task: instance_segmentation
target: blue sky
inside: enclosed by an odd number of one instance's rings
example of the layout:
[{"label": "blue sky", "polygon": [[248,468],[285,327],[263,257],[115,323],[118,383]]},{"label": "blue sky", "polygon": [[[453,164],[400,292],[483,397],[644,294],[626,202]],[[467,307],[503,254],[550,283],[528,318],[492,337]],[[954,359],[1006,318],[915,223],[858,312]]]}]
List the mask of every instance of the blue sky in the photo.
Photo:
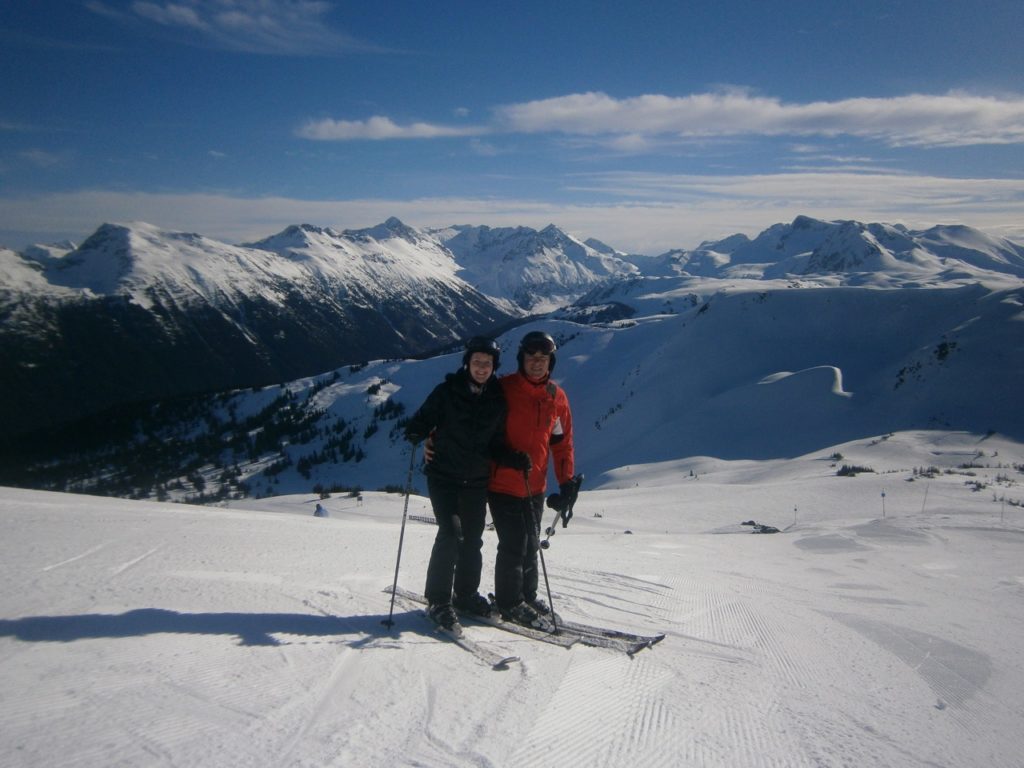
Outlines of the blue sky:
[{"label": "blue sky", "polygon": [[828,219],[899,222],[915,228],[961,222],[1024,241],[1024,1],[1012,0],[793,0],[476,2],[255,0],[7,0],[0,9],[0,243],[16,248],[65,237],[80,241],[102,223],[139,220],[236,242],[263,237],[295,222],[359,229],[394,215],[415,227],[460,224],[558,226],[627,251],[653,254],[807,215]]}]

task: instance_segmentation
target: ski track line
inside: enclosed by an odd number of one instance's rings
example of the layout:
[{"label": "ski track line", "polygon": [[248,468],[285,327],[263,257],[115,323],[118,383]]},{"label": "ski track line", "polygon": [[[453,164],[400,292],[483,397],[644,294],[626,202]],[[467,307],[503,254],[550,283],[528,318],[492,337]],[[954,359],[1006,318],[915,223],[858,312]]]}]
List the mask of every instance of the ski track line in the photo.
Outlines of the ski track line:
[{"label": "ski track line", "polygon": [[671,673],[654,663],[638,658],[631,659],[623,654],[611,654],[601,649],[577,648],[564,677],[544,708],[538,715],[533,730],[524,738],[524,746],[509,759],[508,765],[566,765],[609,766],[639,765],[650,768],[675,766],[687,732],[664,705],[658,691],[674,680]]},{"label": "ski track line", "polygon": [[[445,683],[429,682],[421,677],[420,681],[426,703],[426,715],[422,726],[417,729],[411,729],[401,751],[405,755],[416,754],[416,765],[458,766],[463,765],[479,765],[483,759],[482,755],[469,749],[461,749],[454,743],[439,735],[443,733],[447,737],[450,724],[446,722],[448,718],[442,707],[438,706],[438,688]],[[427,755],[432,759],[430,763],[425,762]]]},{"label": "ski track line", "polygon": [[107,542],[104,542],[80,554],[62,561],[41,568],[42,572],[47,572],[74,562],[87,557],[97,552],[107,546]]},{"label": "ski track line", "polygon": [[157,546],[139,556],[128,561],[112,569],[111,577],[117,576],[134,566],[155,553],[162,547]]},{"label": "ski track line", "polygon": [[[291,731],[280,744],[271,746],[275,754],[273,765],[288,765],[297,748],[304,743],[306,735],[330,712],[337,712],[337,702],[332,695],[349,664],[354,660],[355,652],[350,648],[345,648],[332,663],[330,672],[321,682],[306,695],[295,699],[287,703],[276,713],[254,725],[261,728],[269,724],[276,724],[280,730]],[[298,726],[292,725],[297,715],[299,719]]]}]

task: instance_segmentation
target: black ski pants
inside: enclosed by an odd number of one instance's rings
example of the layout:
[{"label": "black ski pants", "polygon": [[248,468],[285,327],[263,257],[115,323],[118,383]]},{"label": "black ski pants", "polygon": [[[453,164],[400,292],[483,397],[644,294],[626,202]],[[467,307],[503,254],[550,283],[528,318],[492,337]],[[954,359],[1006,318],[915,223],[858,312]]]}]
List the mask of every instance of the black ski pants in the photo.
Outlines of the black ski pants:
[{"label": "black ski pants", "polygon": [[466,488],[457,483],[427,475],[428,491],[438,527],[428,566],[424,594],[430,604],[445,604],[451,602],[453,595],[467,598],[477,593],[480,584],[482,565],[482,535],[485,527],[487,488]]},{"label": "black ski pants", "polygon": [[537,598],[538,586],[538,560],[540,519],[543,512],[543,494],[523,498],[492,492],[487,497],[498,540],[495,570],[495,600],[500,608],[508,609],[525,600],[529,602]]}]

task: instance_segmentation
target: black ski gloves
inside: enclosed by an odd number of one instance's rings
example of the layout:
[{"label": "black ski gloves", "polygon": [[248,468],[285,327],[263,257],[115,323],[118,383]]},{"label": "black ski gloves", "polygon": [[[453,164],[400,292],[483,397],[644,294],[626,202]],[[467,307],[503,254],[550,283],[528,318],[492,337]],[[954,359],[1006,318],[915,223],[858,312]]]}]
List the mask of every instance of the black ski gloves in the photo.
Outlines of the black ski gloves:
[{"label": "black ski gloves", "polygon": [[579,487],[579,483],[574,479],[559,485],[559,493],[549,495],[546,502],[548,507],[559,512],[563,523],[563,527],[566,527],[572,516],[572,508],[577,498]]},{"label": "black ski gloves", "polygon": [[559,495],[561,499],[561,511],[569,509],[575,503],[578,493],[578,484],[573,480],[568,481],[559,485]]},{"label": "black ski gloves", "polygon": [[532,460],[527,452],[519,451],[515,451],[510,454],[507,466],[525,472],[532,469]]}]

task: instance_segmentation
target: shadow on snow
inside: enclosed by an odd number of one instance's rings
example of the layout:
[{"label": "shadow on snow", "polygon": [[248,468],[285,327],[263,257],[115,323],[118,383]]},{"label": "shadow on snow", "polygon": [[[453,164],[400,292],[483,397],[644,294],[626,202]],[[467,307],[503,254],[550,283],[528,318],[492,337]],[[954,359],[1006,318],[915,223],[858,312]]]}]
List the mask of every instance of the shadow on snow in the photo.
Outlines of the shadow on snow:
[{"label": "shadow on snow", "polygon": [[85,639],[138,637],[155,634],[223,635],[237,637],[243,646],[273,646],[287,644],[273,636],[277,634],[315,637],[355,635],[351,645],[362,645],[377,637],[405,630],[426,634],[428,630],[419,628],[416,611],[396,612],[393,617],[394,625],[391,631],[384,624],[386,615],[372,615],[347,617],[290,613],[186,613],[154,608],[132,610],[121,614],[89,614],[58,616],[39,616],[0,620],[0,637],[11,637],[30,642],[69,642]]}]

